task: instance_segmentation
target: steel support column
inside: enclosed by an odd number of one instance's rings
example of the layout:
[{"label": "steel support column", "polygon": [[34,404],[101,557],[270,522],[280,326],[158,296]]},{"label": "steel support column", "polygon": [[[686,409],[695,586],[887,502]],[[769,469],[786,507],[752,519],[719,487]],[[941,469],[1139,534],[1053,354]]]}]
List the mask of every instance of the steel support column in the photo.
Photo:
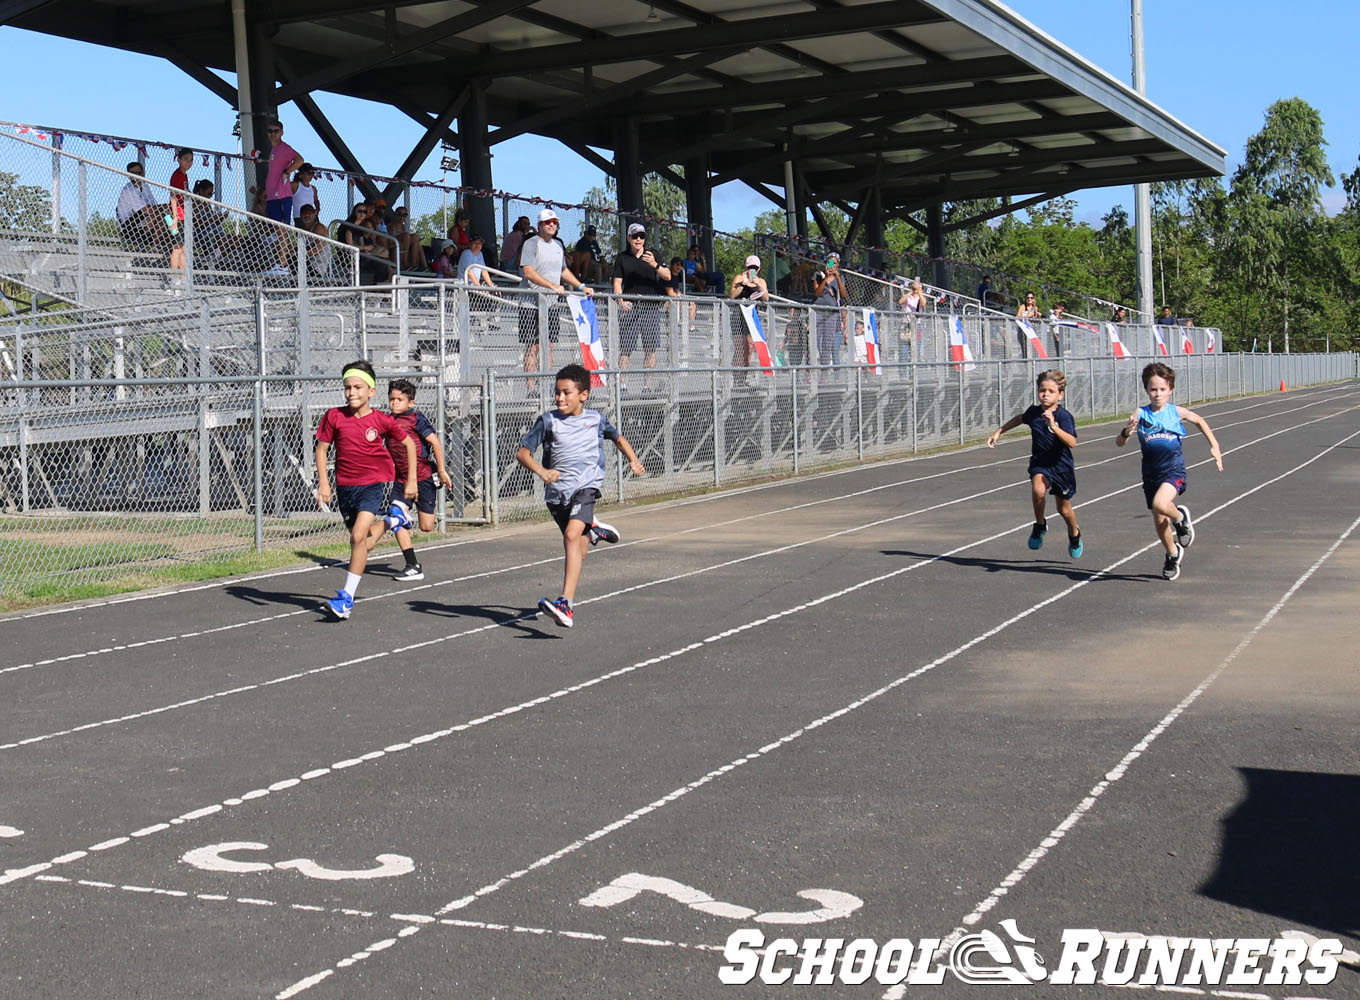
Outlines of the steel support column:
[{"label": "steel support column", "polygon": [[[459,132],[462,156],[460,166],[463,185],[478,190],[490,191],[493,187],[485,88],[478,82],[470,87],[471,93],[459,116]],[[464,205],[469,214],[469,230],[483,236],[485,243],[484,253],[488,261],[498,260],[498,242],[496,237],[495,202],[491,197],[465,196]]]}]

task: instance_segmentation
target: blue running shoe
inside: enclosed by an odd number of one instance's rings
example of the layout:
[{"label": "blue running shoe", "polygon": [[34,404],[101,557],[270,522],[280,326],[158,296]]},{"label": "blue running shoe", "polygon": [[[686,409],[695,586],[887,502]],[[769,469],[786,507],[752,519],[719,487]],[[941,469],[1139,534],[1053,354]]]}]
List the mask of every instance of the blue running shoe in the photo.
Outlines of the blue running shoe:
[{"label": "blue running shoe", "polygon": [[348,591],[338,590],[333,598],[325,602],[323,606],[326,611],[338,620],[344,620],[350,617],[354,604],[354,598]]},{"label": "blue running shoe", "polygon": [[1081,535],[1079,531],[1076,536],[1069,536],[1069,553],[1070,557],[1076,559],[1082,556],[1084,549]]},{"label": "blue running shoe", "polygon": [[413,522],[409,514],[409,509],[403,501],[392,501],[386,521],[393,532],[404,530],[411,530]]},{"label": "blue running shoe", "polygon": [[1036,523],[1033,527],[1028,540],[1028,547],[1032,550],[1037,550],[1042,547],[1047,528],[1045,523]]}]

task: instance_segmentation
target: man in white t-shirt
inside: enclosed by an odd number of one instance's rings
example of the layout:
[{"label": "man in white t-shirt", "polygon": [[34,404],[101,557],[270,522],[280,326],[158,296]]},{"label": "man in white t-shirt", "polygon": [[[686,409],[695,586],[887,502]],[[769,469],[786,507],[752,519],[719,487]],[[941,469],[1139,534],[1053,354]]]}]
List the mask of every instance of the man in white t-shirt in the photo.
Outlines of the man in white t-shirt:
[{"label": "man in white t-shirt", "polygon": [[[595,293],[575,276],[566,265],[564,245],[557,235],[561,221],[550,207],[539,212],[536,235],[526,237],[520,256],[521,269],[526,286],[555,293],[547,308],[547,324],[550,343],[558,340],[560,329],[560,306],[556,297],[570,290],[579,290],[589,297]],[[527,302],[520,315],[519,340],[525,345],[524,368],[526,372],[536,372],[539,356],[538,310],[536,301],[531,308]],[[546,366],[552,368],[550,346]],[[530,392],[535,386],[530,383]]]}]

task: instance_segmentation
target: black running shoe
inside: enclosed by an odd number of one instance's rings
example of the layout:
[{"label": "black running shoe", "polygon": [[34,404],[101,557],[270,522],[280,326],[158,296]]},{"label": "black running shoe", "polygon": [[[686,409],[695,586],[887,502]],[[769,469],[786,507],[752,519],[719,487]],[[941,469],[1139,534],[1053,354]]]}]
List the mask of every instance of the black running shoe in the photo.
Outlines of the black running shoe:
[{"label": "black running shoe", "polygon": [[1169,581],[1174,581],[1179,577],[1181,569],[1181,563],[1184,552],[1183,547],[1177,542],[1175,553],[1166,554],[1162,574],[1165,579]]},{"label": "black running shoe", "polygon": [[1036,523],[1033,527],[1028,540],[1028,547],[1033,550],[1037,550],[1042,547],[1047,528],[1045,523]]},{"label": "black running shoe", "polygon": [[1195,534],[1191,513],[1188,507],[1179,504],[1177,508],[1181,515],[1181,520],[1175,523],[1174,527],[1178,543],[1183,547],[1188,547],[1194,542]]}]

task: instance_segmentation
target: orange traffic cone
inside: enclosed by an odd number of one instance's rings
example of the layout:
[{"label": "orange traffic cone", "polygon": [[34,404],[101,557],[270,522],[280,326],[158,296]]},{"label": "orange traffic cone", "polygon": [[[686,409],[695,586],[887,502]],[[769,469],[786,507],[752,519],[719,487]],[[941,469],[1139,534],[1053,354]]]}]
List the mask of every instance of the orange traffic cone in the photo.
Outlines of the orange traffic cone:
[{"label": "orange traffic cone", "polygon": [[1286,392],[1286,383],[1284,378],[1282,378],[1280,383],[1279,392]]}]

